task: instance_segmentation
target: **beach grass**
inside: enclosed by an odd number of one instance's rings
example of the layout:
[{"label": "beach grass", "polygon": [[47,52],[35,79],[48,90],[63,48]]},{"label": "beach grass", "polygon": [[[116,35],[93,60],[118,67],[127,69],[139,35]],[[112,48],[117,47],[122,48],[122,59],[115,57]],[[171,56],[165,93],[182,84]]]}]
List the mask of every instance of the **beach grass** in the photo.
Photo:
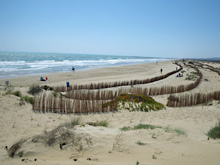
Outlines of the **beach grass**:
[{"label": "beach grass", "polygon": [[148,124],[140,124],[133,127],[127,126],[126,126],[120,129],[122,131],[136,130],[143,129],[150,129],[163,128],[161,126],[157,126]]},{"label": "beach grass", "polygon": [[208,131],[207,135],[209,135],[207,136],[213,139],[215,139],[220,138],[220,119],[218,124],[215,124],[217,125],[213,127]]}]

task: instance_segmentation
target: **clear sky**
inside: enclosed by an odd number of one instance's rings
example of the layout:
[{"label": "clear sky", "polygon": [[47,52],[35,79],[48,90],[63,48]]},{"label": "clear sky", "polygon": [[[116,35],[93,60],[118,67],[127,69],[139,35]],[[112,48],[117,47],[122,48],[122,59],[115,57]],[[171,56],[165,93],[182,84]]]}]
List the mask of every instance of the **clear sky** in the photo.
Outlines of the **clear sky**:
[{"label": "clear sky", "polygon": [[220,57],[220,0],[58,0],[0,0],[0,51],[48,52],[94,54],[129,55],[137,55],[155,57],[176,57],[183,58]]}]

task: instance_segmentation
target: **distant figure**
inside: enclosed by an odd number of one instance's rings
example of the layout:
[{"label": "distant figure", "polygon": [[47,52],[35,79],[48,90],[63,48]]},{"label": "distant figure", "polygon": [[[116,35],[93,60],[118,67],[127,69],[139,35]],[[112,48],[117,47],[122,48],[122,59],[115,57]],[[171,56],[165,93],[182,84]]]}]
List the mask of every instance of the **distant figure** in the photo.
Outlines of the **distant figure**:
[{"label": "distant figure", "polygon": [[46,80],[48,80],[48,77],[46,77]]},{"label": "distant figure", "polygon": [[72,67],[72,71],[75,71],[75,69],[76,68]]},{"label": "distant figure", "polygon": [[66,84],[68,88],[70,85],[70,84],[67,80]]},{"label": "distant figure", "polygon": [[5,81],[5,84],[8,88],[9,84],[9,81]]},{"label": "distant figure", "polygon": [[163,70],[163,69],[160,70],[162,74]]}]

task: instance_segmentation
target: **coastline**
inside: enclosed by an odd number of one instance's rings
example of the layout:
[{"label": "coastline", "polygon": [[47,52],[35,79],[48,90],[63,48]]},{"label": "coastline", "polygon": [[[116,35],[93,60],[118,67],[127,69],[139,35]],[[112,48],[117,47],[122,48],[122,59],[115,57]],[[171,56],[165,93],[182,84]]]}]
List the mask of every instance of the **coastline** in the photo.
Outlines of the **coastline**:
[{"label": "coastline", "polygon": [[[0,79],[0,85],[5,85],[5,81],[9,81],[11,85],[24,87],[38,84],[57,85],[65,85],[66,81],[68,81],[72,84],[80,84],[100,82],[118,81],[129,80],[132,78],[135,79],[142,79],[144,75],[147,78],[154,77],[154,74],[159,75],[161,74],[160,71],[161,68],[166,68],[168,69],[164,69],[164,73],[166,73],[170,71],[175,70],[176,65],[173,65],[171,60],[169,61],[165,61],[150,63],[143,63],[132,65],[125,65],[109,67],[97,68],[95,68],[84,70],[65,72],[53,72],[40,75],[25,75],[17,77],[1,78]],[[44,82],[40,81],[40,76],[44,77],[48,77],[48,81]],[[118,75],[119,73],[122,77],[119,78]],[[151,70],[147,69],[145,68],[150,68]],[[83,78],[83,82],[81,81]]]}]

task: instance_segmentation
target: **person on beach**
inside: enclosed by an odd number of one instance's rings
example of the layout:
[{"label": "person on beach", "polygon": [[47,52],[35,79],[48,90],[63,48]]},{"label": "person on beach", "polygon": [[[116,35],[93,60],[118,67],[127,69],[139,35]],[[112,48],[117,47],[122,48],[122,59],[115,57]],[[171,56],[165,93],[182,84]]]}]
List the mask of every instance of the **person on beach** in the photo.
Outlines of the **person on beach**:
[{"label": "person on beach", "polygon": [[40,81],[47,81],[42,77],[41,76]]},{"label": "person on beach", "polygon": [[163,70],[163,69],[160,70],[162,74]]},{"label": "person on beach", "polygon": [[76,68],[72,67],[72,71],[75,71],[75,69]]}]

